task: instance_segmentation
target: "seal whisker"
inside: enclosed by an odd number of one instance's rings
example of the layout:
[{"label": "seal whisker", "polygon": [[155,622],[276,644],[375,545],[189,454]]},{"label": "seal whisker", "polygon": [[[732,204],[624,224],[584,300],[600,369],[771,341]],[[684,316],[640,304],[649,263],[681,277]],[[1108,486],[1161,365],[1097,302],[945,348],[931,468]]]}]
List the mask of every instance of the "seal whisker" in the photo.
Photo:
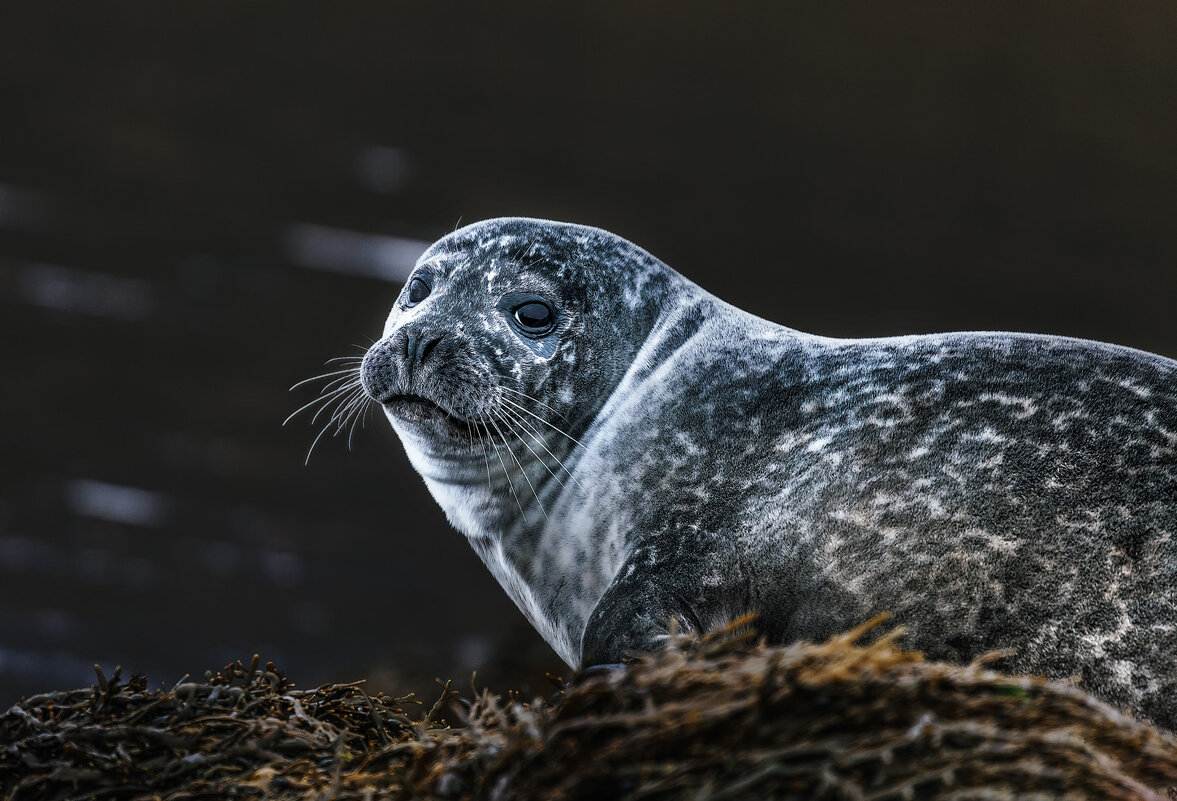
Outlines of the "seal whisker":
[{"label": "seal whisker", "polygon": [[492,412],[491,417],[492,422],[499,431],[504,440],[504,444],[519,468],[525,480],[532,491],[538,506],[547,519],[547,513],[530,478],[518,457],[507,442],[506,437],[502,430],[495,421],[496,417]]},{"label": "seal whisker", "polygon": [[500,386],[500,389],[511,392],[527,400],[535,403],[542,407],[547,409],[566,421],[570,422],[567,417],[552,407],[532,396],[528,394],[507,386]]},{"label": "seal whisker", "polygon": [[317,405],[322,405],[312,418],[311,425],[315,424],[320,414],[342,395],[355,386],[360,386],[360,376],[359,369],[364,357],[350,356],[341,356],[327,359],[323,364],[346,364],[347,366],[342,369],[328,371],[300,381],[290,387],[289,391],[318,380],[329,379],[319,391],[319,396],[295,410],[281,424],[286,425],[299,414]]},{"label": "seal whisker", "polygon": [[[340,433],[344,425],[343,419],[353,403],[355,403],[360,393],[355,389],[339,396],[331,414],[327,421],[327,426],[334,424],[336,436]],[[326,405],[315,415],[317,416],[327,409]]]},{"label": "seal whisker", "polygon": [[320,391],[321,395],[333,394],[335,390],[351,386],[357,383],[359,379],[357,371],[348,371],[351,375],[344,375],[334,379],[327,383]]},{"label": "seal whisker", "polygon": [[[497,448],[494,451],[503,468],[504,476],[506,477],[510,491],[515,500],[522,516],[524,514],[522,505],[515,490],[506,466],[506,464]],[[491,441],[493,446],[493,438]],[[495,426],[496,430],[499,427]],[[489,427],[488,429],[488,436],[489,434]],[[505,437],[504,439],[504,445],[505,443]]]},{"label": "seal whisker", "polygon": [[[492,481],[488,455],[486,449],[486,445],[483,438],[482,428],[486,426],[479,427],[479,424],[475,424],[474,429],[478,435],[479,441],[487,471],[488,487],[488,491],[493,493],[493,481]],[[478,416],[481,422],[481,415]]]},{"label": "seal whisker", "polygon": [[[325,394],[322,394],[293,412],[284,421],[282,425],[284,426],[292,419],[300,413],[318,404],[324,404],[324,409],[343,392],[346,392],[347,387],[341,387]],[[313,425],[322,409],[320,409],[310,423]]]},{"label": "seal whisker", "polygon": [[[364,391],[357,381],[357,384],[346,384],[341,386],[332,392],[330,396],[333,400],[337,400],[340,406],[345,403],[351,398],[352,393]],[[315,424],[320,415],[332,405],[329,403],[324,405],[312,416],[311,425]],[[331,417],[332,421],[336,418],[336,414],[332,413]]]},{"label": "seal whisker", "polygon": [[334,397],[334,393],[331,395],[317,397],[308,403],[302,406],[289,415],[283,422],[282,425],[284,426],[290,422],[297,415],[307,409],[317,404],[328,402]]},{"label": "seal whisker", "polygon": [[[502,407],[501,411],[525,430],[546,453],[554,459],[559,467],[579,486],[584,490],[583,486],[558,456],[548,449],[536,429],[528,424],[517,412],[513,413],[508,409]],[[557,473],[552,471],[550,466],[532,450],[537,459],[543,464],[562,487],[567,487]]]},{"label": "seal whisker", "polygon": [[348,437],[348,446],[349,452],[352,448],[352,443],[357,424],[366,417],[366,413],[371,400],[364,392],[355,403],[353,410],[350,414],[352,420]]},{"label": "seal whisker", "polygon": [[[564,483],[559,476],[546,462],[528,443],[524,437],[512,429],[522,443],[527,448],[540,464],[542,464],[563,489]],[[508,424],[513,423],[518,427],[528,431],[523,425],[521,419],[514,415],[504,408],[499,408],[503,421]],[[544,448],[545,452],[548,449]]]},{"label": "seal whisker", "polygon": [[349,420],[352,411],[355,405],[362,400],[365,393],[362,392],[362,388],[353,387],[345,397],[344,401],[332,416],[333,420],[337,421],[340,426],[346,425]]},{"label": "seal whisker", "polygon": [[309,460],[318,442],[330,427],[330,422],[322,428],[322,429],[316,437],[309,448],[304,462],[304,466],[309,465]]},{"label": "seal whisker", "polygon": [[568,422],[568,418],[557,410],[534,397],[528,394],[506,386],[501,386],[500,389],[513,393],[517,397],[536,404],[550,411],[558,417]]},{"label": "seal whisker", "polygon": [[524,412],[568,439],[577,445],[583,447],[581,442],[557,426],[542,418],[519,404],[512,401],[506,398],[501,398],[502,401]]},{"label": "seal whisker", "polygon": [[339,370],[325,373],[301,380],[290,387],[288,391],[292,391],[299,387],[316,380],[328,378],[334,376],[349,374],[356,372],[354,368]]},{"label": "seal whisker", "polygon": [[[511,446],[506,440],[506,435],[503,435],[503,442],[511,456],[519,467],[519,472],[523,474],[523,480],[527,482],[527,486],[531,488],[531,494],[536,498],[536,502],[539,507],[540,512],[544,512],[544,518],[547,519],[547,509],[544,508],[544,501],[539,500],[539,494],[536,489],[536,485],[531,482],[531,476],[527,476],[527,468],[523,466],[523,462],[519,461],[519,457]],[[516,434],[516,438],[523,443],[523,439],[512,429],[510,425],[507,425],[507,421],[501,417],[497,419],[510,430],[512,434]],[[492,414],[491,420],[496,419],[496,415]],[[527,446],[526,441],[523,446]],[[532,451],[533,454],[537,452]]]},{"label": "seal whisker", "polygon": [[336,410],[331,416],[330,421],[336,423],[336,434],[341,433],[346,426],[351,412],[356,403],[360,403],[364,400],[365,394],[362,388],[353,388],[341,401]]},{"label": "seal whisker", "polygon": [[360,372],[358,367],[353,367],[339,372],[338,377],[333,378],[325,384],[321,391],[325,392],[328,388],[352,381],[359,381],[360,377]]},{"label": "seal whisker", "polygon": [[[304,466],[309,464],[309,460],[317,444],[328,430],[334,427],[336,436],[342,431],[346,424],[341,422],[341,413],[346,409],[350,409],[352,405],[364,397],[363,387],[357,387],[347,394],[342,394],[346,391],[341,388],[330,396],[336,403],[335,410],[313,441],[304,460]],[[312,425],[320,414],[332,404],[328,403],[320,409],[312,420]]]}]

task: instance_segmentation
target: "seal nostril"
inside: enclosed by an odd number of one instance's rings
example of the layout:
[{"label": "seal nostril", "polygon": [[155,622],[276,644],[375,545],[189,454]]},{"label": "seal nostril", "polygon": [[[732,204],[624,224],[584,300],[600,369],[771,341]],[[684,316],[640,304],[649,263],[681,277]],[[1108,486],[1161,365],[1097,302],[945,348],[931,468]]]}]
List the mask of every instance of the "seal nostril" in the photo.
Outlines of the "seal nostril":
[{"label": "seal nostril", "polygon": [[437,344],[444,338],[444,334],[405,332],[403,336],[403,350],[409,369],[422,363]]},{"label": "seal nostril", "polygon": [[434,338],[421,337],[425,341],[420,345],[418,362],[423,363],[426,358],[436,345],[440,342],[444,335],[440,335]]}]

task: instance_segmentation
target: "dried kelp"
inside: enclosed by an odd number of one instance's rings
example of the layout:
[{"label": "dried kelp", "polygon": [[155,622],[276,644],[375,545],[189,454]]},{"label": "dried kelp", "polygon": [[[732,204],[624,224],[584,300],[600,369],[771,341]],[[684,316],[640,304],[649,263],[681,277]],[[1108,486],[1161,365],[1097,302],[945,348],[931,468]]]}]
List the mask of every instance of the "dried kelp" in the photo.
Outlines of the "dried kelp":
[{"label": "dried kelp", "polygon": [[301,796],[304,791],[337,785],[344,774],[359,772],[376,752],[384,753],[383,766],[402,764],[394,755],[405,748],[431,749],[430,735],[447,729],[435,718],[441,702],[424,715],[415,711],[416,699],[366,695],[359,682],[299,690],[270,662],[261,670],[256,655],[248,667],[239,661],[197,683],[184,680],[169,689],[149,690],[141,674],[122,683],[118,669],[109,680],[96,666],[97,682],[91,689],[39,694],[12,707],[0,721],[0,782],[6,799],[113,798],[156,797],[173,798],[256,797],[270,790]]},{"label": "dried kelp", "polygon": [[[460,703],[448,684],[433,705],[364,692],[360,682],[299,690],[272,665],[235,663],[199,682],[183,681],[170,689],[148,690],[143,678],[99,677],[92,689],[37,695],[16,705],[0,718],[0,785],[5,799],[129,798],[550,799],[829,799],[1068,798],[1159,799],[1166,785],[1177,784],[1177,740],[1099,704],[1077,689],[1035,678],[1002,676],[980,663],[962,668],[927,662],[896,647],[896,631],[865,646],[856,645],[869,625],[825,643],[770,647],[749,642],[746,626],[737,623],[700,641],[677,637],[666,650],[627,667],[584,675],[547,704],[483,691]],[[442,718],[447,709],[458,719],[453,727]]]},{"label": "dried kelp", "polygon": [[819,645],[732,648],[729,631],[688,649],[675,648],[623,670],[594,675],[574,689],[544,721],[543,750],[527,765],[510,766],[513,786],[523,792],[508,797],[575,799],[620,797],[674,799],[890,799],[1163,798],[1155,791],[1177,782],[1177,741],[1096,701],[1077,689],[1031,677],[1009,677],[987,669],[983,661],[963,667],[928,662],[895,646],[900,629],[864,647],[854,645],[878,620]]}]

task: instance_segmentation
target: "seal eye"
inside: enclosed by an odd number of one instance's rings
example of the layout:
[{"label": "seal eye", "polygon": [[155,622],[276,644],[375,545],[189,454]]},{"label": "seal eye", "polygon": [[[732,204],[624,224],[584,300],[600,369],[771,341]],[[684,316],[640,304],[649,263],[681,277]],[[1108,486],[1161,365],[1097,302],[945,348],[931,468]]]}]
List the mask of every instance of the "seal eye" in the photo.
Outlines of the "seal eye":
[{"label": "seal eye", "polygon": [[409,286],[408,301],[410,305],[414,305],[420,302],[430,294],[431,288],[426,281],[419,277],[415,277],[411,281]]},{"label": "seal eye", "polygon": [[552,327],[552,313],[550,308],[542,303],[533,301],[526,303],[515,309],[514,314],[515,319],[519,325],[527,334],[544,334]]}]

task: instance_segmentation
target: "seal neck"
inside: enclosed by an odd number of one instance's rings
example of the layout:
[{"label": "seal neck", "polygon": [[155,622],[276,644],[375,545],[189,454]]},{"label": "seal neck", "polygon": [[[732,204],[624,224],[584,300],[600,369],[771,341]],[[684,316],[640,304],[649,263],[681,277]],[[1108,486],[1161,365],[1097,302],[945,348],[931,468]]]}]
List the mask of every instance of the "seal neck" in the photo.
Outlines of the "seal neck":
[{"label": "seal neck", "polygon": [[493,441],[485,440],[470,447],[439,450],[431,438],[394,419],[393,423],[412,465],[423,478],[431,494],[441,507],[452,525],[472,540],[500,541],[504,534],[542,525],[561,487],[560,477],[567,474],[570,448],[552,438],[528,444],[519,432],[505,432]]}]

